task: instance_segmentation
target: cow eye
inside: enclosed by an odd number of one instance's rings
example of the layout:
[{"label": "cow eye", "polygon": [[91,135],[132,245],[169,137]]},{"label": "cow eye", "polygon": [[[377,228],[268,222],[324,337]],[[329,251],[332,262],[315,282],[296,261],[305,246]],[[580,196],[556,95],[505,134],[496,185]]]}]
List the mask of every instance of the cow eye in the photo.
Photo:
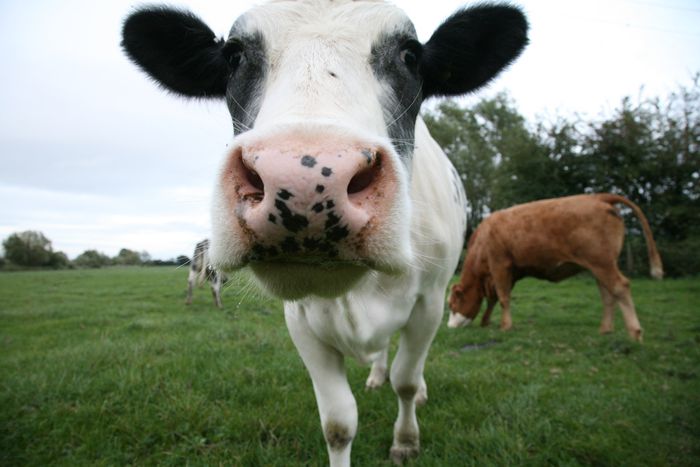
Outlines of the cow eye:
[{"label": "cow eye", "polygon": [[225,58],[232,70],[235,70],[239,65],[244,56],[243,49],[243,44],[239,40],[231,39],[224,44],[222,52]]},{"label": "cow eye", "polygon": [[413,72],[417,70],[419,58],[420,58],[421,46],[416,40],[412,40],[405,43],[402,47],[400,51],[399,56],[400,60]]}]

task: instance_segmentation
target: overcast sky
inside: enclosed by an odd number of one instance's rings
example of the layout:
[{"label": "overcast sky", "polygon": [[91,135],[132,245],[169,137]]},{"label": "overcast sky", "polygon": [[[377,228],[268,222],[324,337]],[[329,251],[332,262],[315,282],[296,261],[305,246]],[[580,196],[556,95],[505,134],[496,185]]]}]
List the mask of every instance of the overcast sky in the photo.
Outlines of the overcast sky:
[{"label": "overcast sky", "polygon": [[[180,254],[190,255],[195,243],[208,235],[210,194],[216,174],[232,134],[228,113],[222,102],[188,102],[162,92],[122,56],[119,46],[121,22],[134,6],[144,2],[73,0],[0,0],[0,239],[21,230],[41,230],[53,243],[54,249],[64,251],[72,258],[87,249],[96,249],[113,256],[123,247],[150,253],[155,258],[167,259]],[[636,97],[644,86],[644,96],[665,96],[700,71],[700,0],[521,0],[531,25],[531,43],[519,60],[477,98],[507,90],[528,119],[578,112],[592,117],[610,113],[626,95]],[[443,19],[466,2],[451,0],[400,0],[396,2],[414,20],[420,39],[425,42]],[[167,3],[187,7],[203,18],[218,35],[225,35],[238,15],[257,2],[242,0]]]}]

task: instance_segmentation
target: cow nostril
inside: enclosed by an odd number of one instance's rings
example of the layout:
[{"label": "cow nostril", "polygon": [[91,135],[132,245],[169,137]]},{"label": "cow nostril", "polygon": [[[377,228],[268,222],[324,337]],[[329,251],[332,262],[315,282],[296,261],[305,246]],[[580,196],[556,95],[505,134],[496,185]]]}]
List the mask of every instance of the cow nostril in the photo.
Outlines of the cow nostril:
[{"label": "cow nostril", "polygon": [[251,169],[247,169],[246,172],[246,178],[249,183],[257,190],[264,191],[264,185],[262,180],[256,171]]},{"label": "cow nostril", "polygon": [[360,192],[366,189],[372,182],[374,178],[374,171],[370,168],[362,171],[353,177],[349,183],[347,191],[349,195],[355,194]]},{"label": "cow nostril", "polygon": [[347,190],[348,195],[351,195],[359,193],[365,190],[373,184],[379,173],[381,164],[380,163],[379,154],[377,154],[373,164],[357,173],[349,182]]},{"label": "cow nostril", "polygon": [[248,186],[244,189],[243,198],[255,201],[262,201],[264,194],[264,184],[258,173],[253,169],[247,165],[246,161],[242,158],[241,171],[244,179]]}]

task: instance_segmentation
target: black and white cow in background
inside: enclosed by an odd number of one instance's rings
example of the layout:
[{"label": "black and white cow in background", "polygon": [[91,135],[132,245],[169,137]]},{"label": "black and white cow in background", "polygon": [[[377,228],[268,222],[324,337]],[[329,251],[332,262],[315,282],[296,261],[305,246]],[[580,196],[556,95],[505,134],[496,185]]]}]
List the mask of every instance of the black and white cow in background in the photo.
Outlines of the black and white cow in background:
[{"label": "black and white cow in background", "polygon": [[222,309],[221,294],[222,288],[227,280],[227,276],[212,266],[209,256],[209,240],[207,239],[197,243],[190,264],[190,268],[188,278],[188,286],[186,304],[189,305],[192,303],[193,290],[196,285],[201,285],[208,280],[210,284],[213,298],[217,307]]},{"label": "black and white cow in background", "polygon": [[331,466],[349,466],[351,446],[357,427],[357,407],[345,374],[344,359],[347,355],[372,366],[366,386],[379,387],[387,378],[387,348],[393,333],[400,332],[399,347],[388,374],[399,403],[390,456],[397,463],[419,452],[419,434],[415,406],[428,398],[423,369],[429,348],[443,315],[445,290],[463,246],[466,203],[457,173],[417,115],[424,98],[461,95],[483,86],[519,55],[527,41],[527,22],[519,9],[506,5],[481,4],[458,11],[446,20],[425,44],[419,43],[412,23],[400,9],[381,0],[274,0],[252,9],[234,22],[227,38],[218,39],[206,25],[189,12],[153,5],[136,10],[124,23],[122,44],[129,57],[164,88],[183,96],[225,99],[230,111],[235,135],[216,184],[210,257],[217,268],[233,270],[249,266],[262,287],[283,300],[288,331],[312,379]]}]

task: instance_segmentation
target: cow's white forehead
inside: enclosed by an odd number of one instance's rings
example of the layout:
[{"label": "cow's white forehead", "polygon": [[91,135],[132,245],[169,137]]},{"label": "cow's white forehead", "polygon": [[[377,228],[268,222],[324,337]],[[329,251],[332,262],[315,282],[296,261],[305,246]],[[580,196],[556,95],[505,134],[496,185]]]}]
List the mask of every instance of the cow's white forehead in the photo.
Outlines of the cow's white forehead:
[{"label": "cow's white forehead", "polygon": [[414,27],[404,12],[395,6],[382,0],[274,0],[249,10],[233,26],[232,33],[263,33],[269,53],[274,53],[281,49],[285,49],[291,41],[308,38],[332,37],[334,41],[346,40],[364,48],[369,53],[371,45],[380,35],[399,32],[415,35]]},{"label": "cow's white forehead", "polygon": [[[255,127],[302,119],[312,118],[340,122],[345,126],[386,137],[386,126],[380,101],[387,92],[386,86],[374,77],[370,62],[372,47],[385,37],[396,35],[415,37],[415,29],[405,13],[390,3],[374,0],[353,1],[349,0],[288,0],[270,2],[252,9],[237,20],[231,31],[232,36],[262,35],[266,57],[266,77]],[[341,77],[337,80],[328,79],[329,75]]]}]

